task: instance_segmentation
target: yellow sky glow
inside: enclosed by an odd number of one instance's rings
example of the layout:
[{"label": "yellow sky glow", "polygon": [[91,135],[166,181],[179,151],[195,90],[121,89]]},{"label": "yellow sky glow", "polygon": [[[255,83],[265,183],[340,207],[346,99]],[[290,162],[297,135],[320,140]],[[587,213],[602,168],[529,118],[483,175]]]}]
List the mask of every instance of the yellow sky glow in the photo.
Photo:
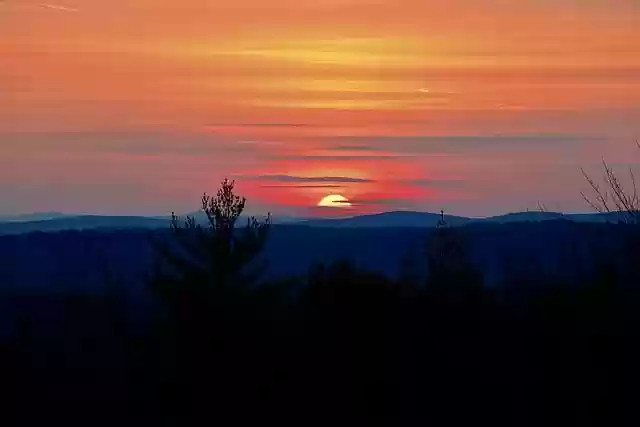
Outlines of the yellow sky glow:
[{"label": "yellow sky glow", "polygon": [[[565,174],[557,186],[533,178],[534,162],[552,159],[558,170],[574,170],[577,157],[590,165],[609,152],[623,153],[622,147],[640,136],[637,117],[640,107],[640,3],[621,0],[566,1],[432,0],[236,0],[232,2],[148,0],[129,1],[59,0],[46,7],[34,0],[6,0],[0,4],[0,190],[10,182],[30,183],[27,194],[71,176],[78,182],[113,182],[108,170],[90,179],[81,161],[58,155],[62,152],[84,153],[86,163],[99,162],[107,151],[127,158],[137,181],[143,194],[152,194],[147,205],[157,207],[178,181],[187,195],[196,179],[216,180],[226,174],[283,175],[295,169],[308,180],[277,189],[263,182],[245,183],[248,195],[266,203],[315,206],[321,185],[340,185],[348,198],[400,199],[395,207],[435,200],[458,200],[461,205],[488,194],[487,173],[521,174],[511,180],[527,190],[507,197],[529,203],[526,195],[558,187],[558,200],[569,200],[570,190],[579,194],[580,181]],[[429,137],[512,135],[537,135],[543,142],[518,148],[453,140],[433,141]],[[356,176],[366,176],[370,182],[310,183],[316,172],[346,169]],[[469,188],[431,186],[447,172],[462,178]],[[574,146],[559,142],[563,134],[578,134],[603,141]],[[173,183],[165,183],[167,166],[180,157]],[[67,198],[81,205],[85,188]],[[68,135],[85,134],[82,144]],[[350,141],[355,135],[369,140]]]}]

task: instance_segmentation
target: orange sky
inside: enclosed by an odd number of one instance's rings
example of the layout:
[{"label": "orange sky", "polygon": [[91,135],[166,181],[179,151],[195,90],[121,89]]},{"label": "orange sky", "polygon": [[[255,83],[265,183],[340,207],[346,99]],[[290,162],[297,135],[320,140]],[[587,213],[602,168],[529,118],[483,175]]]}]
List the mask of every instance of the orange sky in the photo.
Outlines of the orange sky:
[{"label": "orange sky", "polygon": [[0,213],[52,210],[100,213],[161,213],[194,209],[203,191],[214,191],[222,177],[234,177],[253,209],[305,215],[316,213],[312,207],[325,195],[336,191],[354,201],[353,212],[415,209],[481,216],[536,207],[538,199],[551,209],[568,211],[585,210],[579,191],[586,189],[578,167],[596,172],[602,155],[620,167],[639,163],[633,142],[640,137],[640,3],[634,0],[463,0],[285,0],[183,1],[153,0],[55,0],[0,0],[0,209]]}]

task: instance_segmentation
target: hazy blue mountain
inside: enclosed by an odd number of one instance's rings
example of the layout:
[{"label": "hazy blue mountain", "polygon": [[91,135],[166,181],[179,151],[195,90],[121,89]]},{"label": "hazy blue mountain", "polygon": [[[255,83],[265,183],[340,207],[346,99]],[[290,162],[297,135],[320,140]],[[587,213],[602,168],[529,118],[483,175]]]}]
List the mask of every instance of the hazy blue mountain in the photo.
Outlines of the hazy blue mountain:
[{"label": "hazy blue mountain", "polygon": [[[97,229],[105,228],[112,229],[155,228],[169,226],[170,216],[145,217],[141,216],[118,216],[74,215],[55,213],[38,213],[0,218],[0,234],[16,234],[40,231],[44,232],[68,230]],[[440,214],[424,212],[402,211],[396,211],[376,214],[364,215],[345,218],[319,219],[299,218],[291,216],[276,215],[272,217],[273,225],[303,225],[307,227],[334,228],[430,228],[436,226],[440,218]],[[559,220],[567,220],[575,222],[616,223],[620,218],[618,213],[602,214],[568,214],[534,211],[530,212],[519,212],[485,218],[472,218],[449,215],[444,216],[446,224],[453,226],[463,226],[469,224],[485,223],[502,224]],[[189,214],[202,224],[207,224],[206,215],[202,211]],[[238,221],[237,226],[245,226],[248,217],[241,217]],[[260,222],[265,216],[256,216]],[[187,215],[182,215],[180,219],[185,219]]]},{"label": "hazy blue mountain", "polygon": [[562,213],[537,211],[529,211],[523,212],[510,213],[481,219],[480,221],[497,223],[532,222],[536,222],[563,219],[571,219],[571,215],[567,215]]},{"label": "hazy blue mountain", "polygon": [[61,218],[70,215],[57,212],[43,212],[39,213],[29,213],[25,214],[13,215],[0,216],[0,222],[23,222],[38,221],[54,219]]},{"label": "hazy blue mountain", "polygon": [[19,234],[33,232],[51,232],[69,230],[98,229],[124,229],[147,228],[163,228],[169,226],[169,220],[154,218],[130,216],[63,216],[63,217],[45,220],[31,221],[7,222],[0,222],[0,234]]},{"label": "hazy blue mountain", "polygon": [[[315,227],[353,227],[376,228],[399,227],[424,228],[435,227],[442,215],[433,213],[406,211],[395,211],[377,214],[365,215],[347,218],[333,219],[307,220],[299,224]],[[472,221],[468,218],[448,215],[443,216],[448,225],[458,226],[466,224]]]},{"label": "hazy blue mountain", "polygon": [[574,214],[567,215],[570,219],[576,222],[583,222],[606,223],[616,223],[620,220],[625,220],[625,217],[619,213],[615,212],[609,213],[596,213]]},{"label": "hazy blue mountain", "polygon": [[510,213],[481,219],[478,221],[506,224],[507,223],[535,222],[555,220],[568,220],[576,222],[611,223],[616,223],[619,219],[623,219],[620,214],[616,212],[608,213],[576,213],[568,214],[557,212],[529,211],[525,212]]}]

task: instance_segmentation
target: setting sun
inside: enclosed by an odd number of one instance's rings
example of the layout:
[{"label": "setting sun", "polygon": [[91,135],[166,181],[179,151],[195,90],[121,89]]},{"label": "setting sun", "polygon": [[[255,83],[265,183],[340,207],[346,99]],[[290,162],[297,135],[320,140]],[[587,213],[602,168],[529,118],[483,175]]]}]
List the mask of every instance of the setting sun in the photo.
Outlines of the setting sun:
[{"label": "setting sun", "polygon": [[331,194],[333,195],[328,195],[318,202],[318,206],[322,207],[343,208],[352,206],[351,202],[345,197],[341,195]]}]

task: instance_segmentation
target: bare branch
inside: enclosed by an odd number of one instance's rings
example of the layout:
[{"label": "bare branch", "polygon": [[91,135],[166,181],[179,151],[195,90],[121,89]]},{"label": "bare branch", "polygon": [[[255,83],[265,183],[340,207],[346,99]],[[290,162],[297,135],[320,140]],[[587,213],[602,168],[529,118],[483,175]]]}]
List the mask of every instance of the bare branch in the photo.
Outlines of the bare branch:
[{"label": "bare branch", "polygon": [[[595,210],[601,213],[607,213],[616,212],[628,222],[640,222],[640,200],[633,170],[629,167],[629,173],[631,181],[631,190],[627,191],[611,166],[603,159],[602,163],[604,171],[604,180],[611,193],[602,191],[596,182],[588,176],[585,171],[581,168],[581,172],[595,194],[595,198],[590,198],[583,193],[581,193],[586,202]],[[640,141],[636,141],[636,146],[640,149]]]},{"label": "bare branch", "polygon": [[581,171],[584,177],[589,184],[596,195],[596,202],[586,196],[583,192],[581,193],[586,202],[594,209],[601,213],[610,212],[610,210],[607,201],[608,197],[607,193],[603,194],[599,187],[597,183],[591,179],[585,171],[581,167]]},{"label": "bare branch", "polygon": [[539,201],[537,202],[538,210],[541,212],[548,212],[546,206]]}]

